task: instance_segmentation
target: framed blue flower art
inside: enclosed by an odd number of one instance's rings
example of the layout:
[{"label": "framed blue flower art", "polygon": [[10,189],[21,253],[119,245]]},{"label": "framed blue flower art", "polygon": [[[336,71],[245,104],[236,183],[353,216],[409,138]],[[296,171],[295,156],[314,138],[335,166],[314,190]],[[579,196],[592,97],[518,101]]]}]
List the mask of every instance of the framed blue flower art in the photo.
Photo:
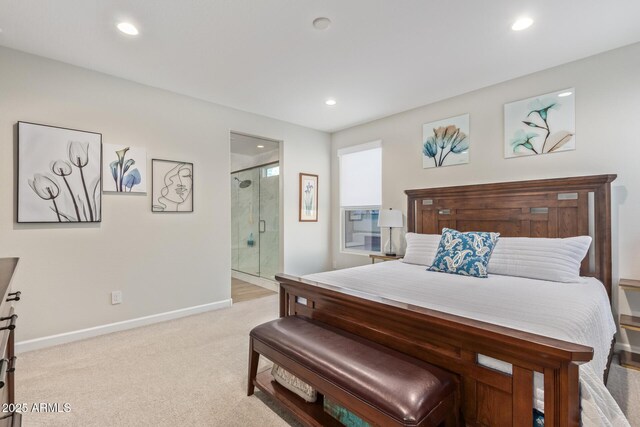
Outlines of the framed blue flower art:
[{"label": "framed blue flower art", "polygon": [[423,168],[436,168],[446,166],[465,164],[469,162],[470,137],[469,122],[469,114],[462,115],[429,123],[423,125],[423,137],[422,152]]},{"label": "framed blue flower art", "polygon": [[553,153],[571,150],[575,150],[575,88],[569,88],[563,90],[505,104],[504,113],[505,158],[509,158]]}]

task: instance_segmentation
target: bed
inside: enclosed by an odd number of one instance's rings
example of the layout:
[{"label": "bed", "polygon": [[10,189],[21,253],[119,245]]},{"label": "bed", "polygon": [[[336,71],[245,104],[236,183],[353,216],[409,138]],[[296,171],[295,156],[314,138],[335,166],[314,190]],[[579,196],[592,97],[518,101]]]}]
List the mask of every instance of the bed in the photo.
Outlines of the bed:
[{"label": "bed", "polygon": [[468,278],[424,271],[423,267],[393,262],[302,277],[280,276],[280,316],[304,315],[357,334],[459,374],[462,382],[462,409],[466,424],[472,426],[533,426],[534,409],[544,412],[545,426],[608,425],[624,425],[624,419],[603,384],[612,335],[615,331],[610,309],[611,282],[610,185],[616,175],[592,176],[414,190],[408,190],[407,228],[409,232],[436,234],[444,227],[467,231],[499,231],[503,237],[564,237],[591,235],[594,241],[581,267],[582,283],[559,287],[540,280],[492,276],[470,290]]}]

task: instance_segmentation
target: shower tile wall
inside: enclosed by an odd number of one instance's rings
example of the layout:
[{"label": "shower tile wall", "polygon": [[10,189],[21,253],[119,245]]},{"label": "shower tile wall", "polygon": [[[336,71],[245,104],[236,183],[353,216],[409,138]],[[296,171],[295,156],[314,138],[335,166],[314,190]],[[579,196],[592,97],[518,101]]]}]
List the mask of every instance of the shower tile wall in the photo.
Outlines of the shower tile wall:
[{"label": "shower tile wall", "polygon": [[238,220],[238,191],[236,178],[238,174],[232,174],[230,179],[231,193],[231,241],[232,261],[231,270],[238,270],[238,254],[239,250],[238,239],[239,241]]},{"label": "shower tile wall", "polygon": [[[260,261],[258,228],[259,224],[259,170],[253,169],[232,175],[232,193],[235,193],[236,199],[234,204],[232,204],[232,223],[235,227],[235,236],[232,232],[232,250],[236,255],[234,265],[234,269],[249,274],[256,275],[260,275]],[[251,180],[251,185],[246,188],[240,188],[239,183],[234,177],[239,179],[240,181]]]},{"label": "shower tile wall", "polygon": [[[266,176],[266,167],[262,167],[231,174],[232,250],[232,269],[249,274],[274,279],[279,263],[279,176]],[[245,188],[240,188],[240,182],[250,180],[252,184]]]}]

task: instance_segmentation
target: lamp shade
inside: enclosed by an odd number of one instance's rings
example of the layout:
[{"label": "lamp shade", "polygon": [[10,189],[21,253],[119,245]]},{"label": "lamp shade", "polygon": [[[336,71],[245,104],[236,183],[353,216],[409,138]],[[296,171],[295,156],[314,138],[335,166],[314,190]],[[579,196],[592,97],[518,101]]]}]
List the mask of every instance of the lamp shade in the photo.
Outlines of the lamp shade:
[{"label": "lamp shade", "polygon": [[378,225],[380,227],[389,227],[398,228],[403,227],[403,221],[402,212],[399,210],[387,209],[389,210],[382,210],[379,212]]}]

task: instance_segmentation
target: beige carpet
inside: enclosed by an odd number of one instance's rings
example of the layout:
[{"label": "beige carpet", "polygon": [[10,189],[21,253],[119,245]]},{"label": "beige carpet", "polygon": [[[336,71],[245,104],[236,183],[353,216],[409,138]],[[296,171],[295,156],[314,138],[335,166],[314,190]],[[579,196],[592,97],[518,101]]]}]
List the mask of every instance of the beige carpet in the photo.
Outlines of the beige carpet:
[{"label": "beige carpet", "polygon": [[[70,413],[26,413],[23,419],[24,426],[241,426],[288,426],[297,424],[264,395],[245,397],[248,342],[248,334],[251,327],[277,317],[277,295],[239,303],[230,308],[42,350],[21,354],[18,363],[16,401],[30,403],[70,403]],[[640,372],[630,371],[613,364],[609,387],[634,426],[640,427]]]},{"label": "beige carpet", "polygon": [[20,354],[17,374],[16,401],[29,403],[42,402],[71,403],[71,413],[28,413],[23,416],[23,426],[36,426],[286,426],[291,425],[263,403],[260,398],[246,396],[246,378],[248,347],[248,333],[252,327],[277,317],[278,297],[273,296],[235,304],[230,308],[41,350]]}]

